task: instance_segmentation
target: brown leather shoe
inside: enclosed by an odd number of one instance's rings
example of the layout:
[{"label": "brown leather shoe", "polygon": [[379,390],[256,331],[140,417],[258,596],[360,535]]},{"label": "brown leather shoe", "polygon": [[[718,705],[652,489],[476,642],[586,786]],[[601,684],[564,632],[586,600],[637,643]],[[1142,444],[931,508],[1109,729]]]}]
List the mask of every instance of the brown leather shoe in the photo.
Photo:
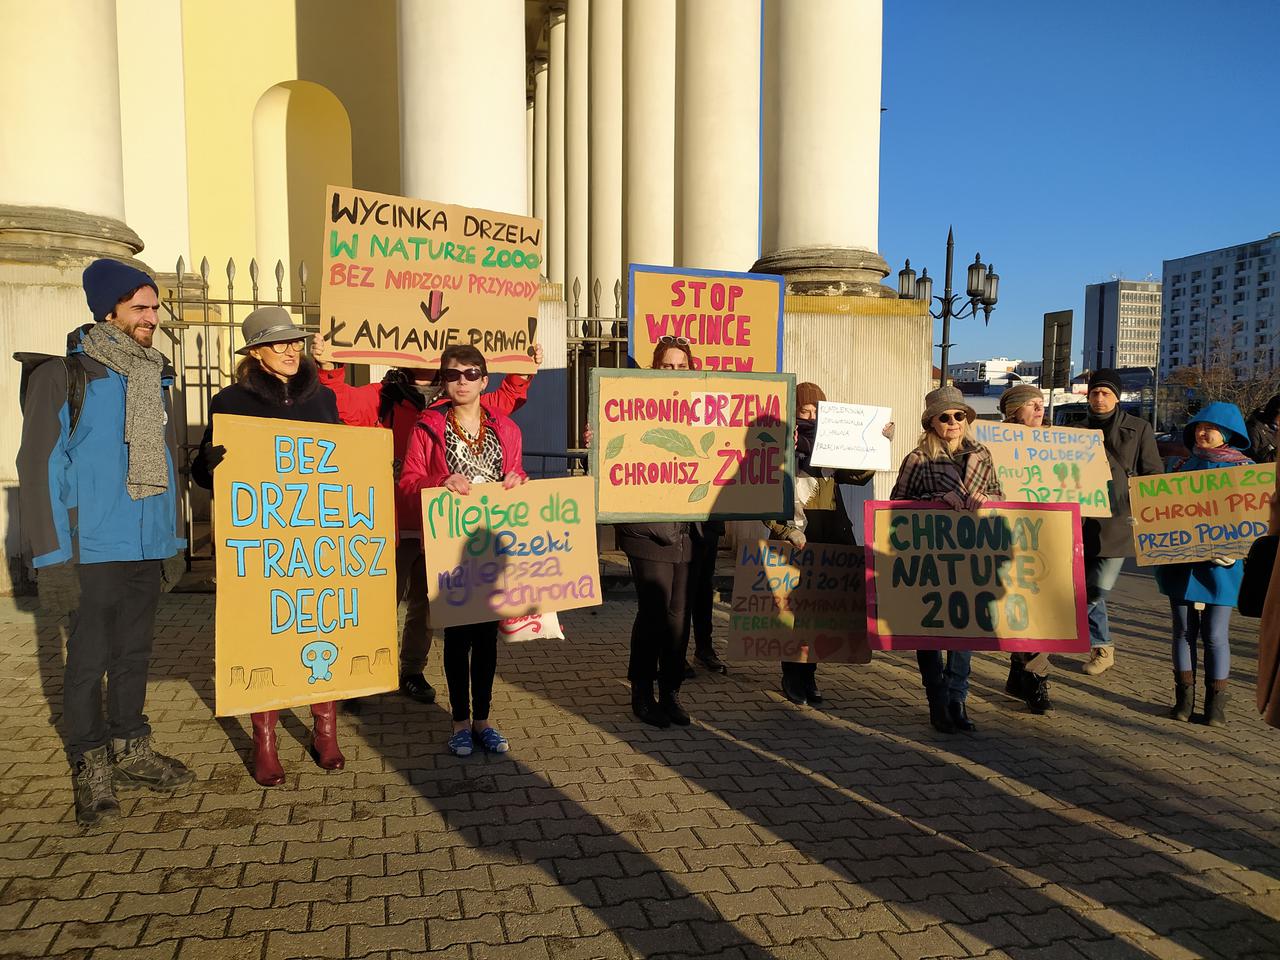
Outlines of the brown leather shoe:
[{"label": "brown leather shoe", "polygon": [[342,770],[345,765],[345,759],[338,746],[336,734],[336,706],[334,701],[310,705],[314,723],[311,753],[317,764],[322,768],[328,770]]},{"label": "brown leather shoe", "polygon": [[266,787],[276,786],[284,781],[284,773],[278,758],[276,731],[278,710],[251,714],[253,734],[252,776],[259,785]]}]

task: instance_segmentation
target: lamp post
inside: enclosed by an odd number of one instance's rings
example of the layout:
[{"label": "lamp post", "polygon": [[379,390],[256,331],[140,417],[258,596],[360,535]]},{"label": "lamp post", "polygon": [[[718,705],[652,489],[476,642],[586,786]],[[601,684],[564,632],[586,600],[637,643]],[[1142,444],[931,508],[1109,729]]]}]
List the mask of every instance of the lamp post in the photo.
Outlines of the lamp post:
[{"label": "lamp post", "polygon": [[929,304],[936,298],[940,304],[939,312],[928,310],[931,317],[942,321],[940,386],[948,383],[948,368],[950,341],[950,320],[976,316],[979,309],[983,311],[984,323],[989,323],[990,315],[997,302],[999,278],[992,265],[983,265],[979,253],[968,267],[966,291],[968,304],[957,307],[957,301],[963,299],[952,292],[952,280],[954,253],[953,229],[949,228],[946,250],[946,265],[943,295],[935,298],[932,294],[933,281],[925,268],[918,279],[908,259],[899,274],[899,298],[922,300]]}]

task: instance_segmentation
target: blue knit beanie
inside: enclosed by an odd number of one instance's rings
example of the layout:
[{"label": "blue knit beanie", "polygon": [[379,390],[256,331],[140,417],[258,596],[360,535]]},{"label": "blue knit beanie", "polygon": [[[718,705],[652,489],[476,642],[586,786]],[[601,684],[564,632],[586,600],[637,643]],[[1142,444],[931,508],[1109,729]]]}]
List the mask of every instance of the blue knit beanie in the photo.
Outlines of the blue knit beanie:
[{"label": "blue knit beanie", "polygon": [[95,321],[102,321],[113,312],[118,302],[127,294],[144,285],[149,286],[159,294],[158,288],[154,280],[144,272],[116,260],[108,259],[97,259],[82,272],[82,283],[88,305]]}]

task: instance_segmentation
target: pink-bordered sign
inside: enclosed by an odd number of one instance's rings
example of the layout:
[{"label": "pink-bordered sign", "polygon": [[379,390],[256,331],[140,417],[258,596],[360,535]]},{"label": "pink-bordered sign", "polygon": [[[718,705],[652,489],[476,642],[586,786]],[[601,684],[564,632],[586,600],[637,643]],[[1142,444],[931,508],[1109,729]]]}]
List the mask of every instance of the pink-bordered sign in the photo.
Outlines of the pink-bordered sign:
[{"label": "pink-bordered sign", "polygon": [[[1012,652],[1088,652],[1090,648],[1088,629],[1083,549],[1078,503],[1034,504],[992,500],[979,511],[984,517],[999,509],[1015,513],[1038,512],[1067,514],[1071,517],[1072,537],[1070,564],[1072,584],[1074,635],[1014,637],[986,636],[964,636],[940,633],[927,635],[903,633],[881,632],[878,614],[876,528],[877,515],[899,511],[942,512],[953,518],[958,514],[944,503],[929,501],[866,501],[864,508],[867,639],[872,650],[899,650],[922,649],[945,650],[1000,650]],[[886,562],[891,555],[886,555],[879,560],[880,569],[887,575]]]}]

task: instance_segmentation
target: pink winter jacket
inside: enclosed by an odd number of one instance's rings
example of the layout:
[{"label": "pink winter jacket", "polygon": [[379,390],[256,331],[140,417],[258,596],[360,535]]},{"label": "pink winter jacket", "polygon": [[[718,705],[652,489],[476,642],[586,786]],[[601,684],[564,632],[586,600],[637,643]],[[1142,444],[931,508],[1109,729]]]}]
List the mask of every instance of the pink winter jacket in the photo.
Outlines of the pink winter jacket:
[{"label": "pink winter jacket", "polygon": [[[450,474],[445,454],[446,406],[426,409],[409,438],[398,482],[398,490],[402,496],[417,499],[422,489],[442,486]],[[508,417],[482,408],[485,424],[496,432],[502,453],[504,474],[515,471],[525,478],[522,462],[522,437],[519,427]]]}]

